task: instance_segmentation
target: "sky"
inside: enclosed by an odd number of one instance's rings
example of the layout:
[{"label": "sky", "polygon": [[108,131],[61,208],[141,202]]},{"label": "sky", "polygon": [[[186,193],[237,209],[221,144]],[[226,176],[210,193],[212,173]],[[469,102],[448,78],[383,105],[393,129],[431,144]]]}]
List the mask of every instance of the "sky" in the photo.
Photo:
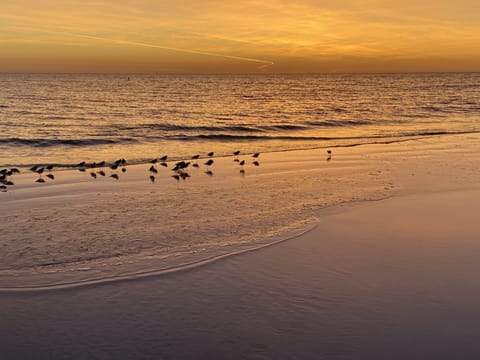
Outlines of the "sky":
[{"label": "sky", "polygon": [[355,0],[262,0],[231,1],[214,0],[0,0],[0,72],[103,72],[148,73],[307,73],[374,72],[461,71],[480,71],[480,1],[476,0]]}]

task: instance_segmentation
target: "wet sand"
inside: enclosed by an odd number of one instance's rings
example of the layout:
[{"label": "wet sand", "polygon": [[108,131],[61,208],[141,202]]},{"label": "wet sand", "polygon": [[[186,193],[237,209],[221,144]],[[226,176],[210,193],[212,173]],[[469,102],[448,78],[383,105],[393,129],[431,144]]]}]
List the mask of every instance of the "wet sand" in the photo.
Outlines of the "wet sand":
[{"label": "wet sand", "polygon": [[212,359],[477,359],[480,355],[477,338],[480,331],[480,264],[478,257],[480,250],[478,215],[480,196],[477,137],[470,137],[407,145],[374,147],[361,150],[364,157],[374,162],[381,159],[383,172],[387,167],[398,186],[390,198],[378,201],[352,202],[314,211],[319,222],[314,229],[290,240],[255,251],[229,257],[195,268],[165,275],[59,290],[0,294],[1,321],[0,328],[0,357],[8,359],[90,358],[113,359]]}]

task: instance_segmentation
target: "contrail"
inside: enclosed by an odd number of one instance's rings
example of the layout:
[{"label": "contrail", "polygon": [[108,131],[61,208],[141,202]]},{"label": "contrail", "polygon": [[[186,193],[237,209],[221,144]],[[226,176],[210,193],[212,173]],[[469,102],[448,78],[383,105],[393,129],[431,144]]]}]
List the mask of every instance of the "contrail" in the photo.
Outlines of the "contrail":
[{"label": "contrail", "polygon": [[252,62],[263,64],[256,69],[263,69],[270,66],[274,65],[274,62],[264,60],[228,55],[221,54],[203,51],[185,49],[181,48],[171,47],[153,44],[133,41],[122,40],[118,40],[100,37],[82,34],[71,33],[71,35],[86,38],[103,41],[107,41],[112,42],[118,44],[136,46],[144,47],[161,49],[180,52],[211,56],[229,59]]}]

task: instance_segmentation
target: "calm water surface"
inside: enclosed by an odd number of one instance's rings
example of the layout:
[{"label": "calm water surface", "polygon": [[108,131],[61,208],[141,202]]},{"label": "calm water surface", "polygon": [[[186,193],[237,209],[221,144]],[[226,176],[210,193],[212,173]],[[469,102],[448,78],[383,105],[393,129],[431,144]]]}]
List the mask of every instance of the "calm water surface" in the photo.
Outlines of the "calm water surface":
[{"label": "calm water surface", "polygon": [[121,157],[136,162],[166,154],[174,158],[180,158],[194,153],[214,150],[219,154],[226,154],[238,148],[248,152],[345,145],[435,134],[480,131],[480,74],[461,74],[329,75],[77,75],[0,74],[0,165],[27,165],[37,163],[73,164],[83,161],[111,161]]}]

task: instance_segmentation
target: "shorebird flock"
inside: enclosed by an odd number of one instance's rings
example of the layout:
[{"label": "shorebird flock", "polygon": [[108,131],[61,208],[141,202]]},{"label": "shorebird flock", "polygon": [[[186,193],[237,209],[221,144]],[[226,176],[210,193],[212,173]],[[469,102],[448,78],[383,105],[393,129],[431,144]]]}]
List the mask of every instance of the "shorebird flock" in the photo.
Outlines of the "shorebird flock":
[{"label": "shorebird flock", "polygon": [[[190,178],[189,169],[194,168],[204,169],[203,173],[209,176],[213,176],[214,152],[210,152],[202,157],[199,153],[192,156],[187,160],[175,161],[169,161],[167,155],[153,159],[148,162],[148,178],[151,183],[155,183],[160,168],[168,168],[172,171],[171,178],[178,182],[181,180],[185,181]],[[119,180],[123,174],[127,172],[127,161],[123,158],[109,163],[105,161],[88,163],[84,161],[71,167],[81,172],[87,173],[94,179],[101,177],[109,177],[115,180]],[[240,175],[245,175],[247,166],[252,165],[257,167],[260,166],[259,158],[261,153],[247,154],[244,155],[238,150],[232,153],[233,161],[237,163]],[[53,172],[55,165],[35,165],[26,170],[38,175],[35,181],[37,183],[44,183],[55,180],[55,176]],[[13,177],[22,172],[17,168],[0,169],[0,192],[6,192],[15,185]]]}]

